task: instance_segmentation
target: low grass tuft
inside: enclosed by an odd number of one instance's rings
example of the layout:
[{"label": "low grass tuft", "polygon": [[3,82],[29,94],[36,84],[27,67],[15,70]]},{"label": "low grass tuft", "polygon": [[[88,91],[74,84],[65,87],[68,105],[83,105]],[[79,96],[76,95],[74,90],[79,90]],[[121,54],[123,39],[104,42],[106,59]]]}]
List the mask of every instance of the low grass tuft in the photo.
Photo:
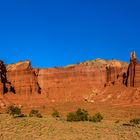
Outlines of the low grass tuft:
[{"label": "low grass tuft", "polygon": [[53,109],[52,117],[57,118],[61,117],[60,116],[60,113],[55,109]]},{"label": "low grass tuft", "polygon": [[103,117],[100,112],[96,113],[94,116],[90,117],[89,116],[89,121],[96,123],[97,122],[101,122],[103,119]]},{"label": "low grass tuft", "polygon": [[29,117],[35,117],[42,118],[43,117],[39,111],[34,109],[32,109],[29,114]]},{"label": "low grass tuft", "polygon": [[69,122],[76,121],[88,121],[88,112],[86,110],[79,108],[76,112],[72,112],[68,113],[67,117],[67,121],[71,121]]},{"label": "low grass tuft", "polygon": [[21,113],[21,108],[20,108],[16,106],[12,105],[7,108],[7,113],[14,117],[14,118],[19,117],[25,117],[25,115]]}]

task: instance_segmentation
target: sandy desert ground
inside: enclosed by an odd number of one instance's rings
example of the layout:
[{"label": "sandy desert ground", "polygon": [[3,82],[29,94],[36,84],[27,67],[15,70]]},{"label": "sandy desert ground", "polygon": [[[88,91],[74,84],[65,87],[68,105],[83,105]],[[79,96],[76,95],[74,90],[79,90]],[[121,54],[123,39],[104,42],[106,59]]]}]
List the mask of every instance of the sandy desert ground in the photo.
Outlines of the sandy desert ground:
[{"label": "sandy desert ground", "polygon": [[[1,113],[0,116],[0,139],[3,140],[139,140],[140,138],[140,127],[139,125],[135,126],[125,126],[122,124],[127,124],[132,118],[136,118],[140,117],[140,113],[139,106],[120,106],[106,106],[102,105],[98,106],[94,106],[90,104],[80,104],[78,105],[73,103],[64,105],[64,104],[57,106],[56,107],[58,111],[62,114],[61,118],[57,119],[56,119],[51,116],[52,109],[54,106],[49,105],[41,107],[43,108],[38,108],[42,113],[43,114],[43,118],[30,117],[18,118],[12,118],[9,114]],[[99,123],[87,122],[67,122],[65,117],[68,112],[77,109],[77,105],[88,110],[89,114],[93,114],[95,112],[101,112],[104,117],[103,121]],[[25,109],[23,109],[25,113],[29,112]]]}]

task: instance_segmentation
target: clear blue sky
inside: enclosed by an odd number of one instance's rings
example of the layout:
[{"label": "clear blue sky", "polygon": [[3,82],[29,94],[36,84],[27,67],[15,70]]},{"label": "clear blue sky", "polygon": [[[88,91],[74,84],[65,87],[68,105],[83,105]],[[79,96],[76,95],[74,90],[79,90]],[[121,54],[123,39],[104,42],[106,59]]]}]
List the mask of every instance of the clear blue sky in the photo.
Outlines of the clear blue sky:
[{"label": "clear blue sky", "polygon": [[96,58],[113,59],[117,59],[125,61],[129,61],[129,52],[135,50],[140,61],[140,0],[0,0],[0,58],[7,63],[13,63],[18,61],[27,59],[31,60],[33,67],[45,67],[62,66],[79,62],[87,60],[91,60]]}]

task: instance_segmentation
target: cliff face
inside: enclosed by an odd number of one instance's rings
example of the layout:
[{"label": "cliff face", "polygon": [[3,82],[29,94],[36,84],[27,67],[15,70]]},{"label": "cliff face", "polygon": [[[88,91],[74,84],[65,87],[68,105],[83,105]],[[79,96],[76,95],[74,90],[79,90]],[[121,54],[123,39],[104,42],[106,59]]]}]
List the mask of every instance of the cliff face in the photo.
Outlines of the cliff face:
[{"label": "cliff face", "polygon": [[137,64],[135,68],[135,77],[134,82],[135,80],[134,84],[134,87],[140,87],[140,64]]},{"label": "cliff face", "polygon": [[25,61],[14,64],[9,65],[5,66],[2,62],[0,69],[0,75],[1,79],[0,84],[0,90],[2,94],[0,96],[0,104],[12,104],[10,103],[29,105],[42,105],[47,103],[62,102],[82,101],[95,102],[105,102],[110,100],[110,102],[119,102],[125,100],[132,101],[130,97],[131,95],[135,96],[136,95],[139,99],[139,90],[136,91],[132,88],[136,87],[140,87],[140,66],[132,53],[131,56],[130,66],[126,63],[122,62],[116,60],[108,61],[101,59],[97,59],[93,61],[89,61],[75,65],[65,66],[67,67],[56,68],[40,69],[32,68],[29,61]]},{"label": "cliff face", "polygon": [[[87,62],[76,65],[60,68],[40,69],[39,71],[38,78],[38,82],[42,90],[41,89],[41,93],[45,95],[51,102],[60,101],[58,102],[69,101],[78,101],[83,100],[91,93],[96,89],[97,90],[101,90],[107,83],[112,81],[115,82],[115,80],[118,74],[124,69],[126,70],[127,65],[125,62],[124,66],[121,62],[115,61],[107,61],[99,59],[96,60],[91,62]],[[106,72],[109,68],[111,72],[111,73]],[[118,62],[119,66],[115,64]],[[108,77],[110,77],[110,78],[107,82]]]},{"label": "cliff face", "polygon": [[8,92],[14,92],[14,86],[13,88],[10,82],[8,82],[7,77],[7,72],[6,67],[3,61],[0,61],[0,93],[3,94],[7,93]]},{"label": "cliff face", "polygon": [[16,95],[22,99],[24,100],[25,99],[30,97],[31,96],[35,96],[33,95],[39,94],[41,93],[41,89],[40,88],[37,80],[37,76],[34,69],[32,69],[29,61],[23,61],[25,62],[20,62],[15,64],[9,65],[7,67],[7,80],[10,81],[10,82],[14,88],[15,92],[15,96]]}]

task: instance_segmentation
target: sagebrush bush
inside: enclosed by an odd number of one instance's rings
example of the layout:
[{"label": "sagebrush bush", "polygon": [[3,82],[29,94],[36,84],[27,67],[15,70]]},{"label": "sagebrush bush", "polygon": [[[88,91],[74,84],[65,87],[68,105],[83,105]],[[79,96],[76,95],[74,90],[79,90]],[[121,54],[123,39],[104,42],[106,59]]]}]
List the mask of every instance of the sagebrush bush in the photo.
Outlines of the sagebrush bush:
[{"label": "sagebrush bush", "polygon": [[67,114],[67,121],[71,121],[70,122],[74,121],[78,121],[77,116],[75,112],[71,112]]},{"label": "sagebrush bush", "polygon": [[88,121],[88,112],[86,110],[82,109],[78,109],[76,112],[76,114],[79,122],[80,121]]},{"label": "sagebrush bush", "polygon": [[140,118],[135,118],[131,120],[130,119],[130,123],[136,125],[140,124]]},{"label": "sagebrush bush", "polygon": [[41,113],[37,110],[32,109],[29,114],[29,117],[35,117],[42,118],[42,117]]},{"label": "sagebrush bush", "polygon": [[86,110],[82,109],[79,108],[76,112],[72,112],[68,113],[67,117],[67,121],[88,121],[88,112]]},{"label": "sagebrush bush", "polygon": [[101,122],[103,118],[104,117],[100,114],[102,113],[96,113],[95,115],[89,118],[89,121],[97,123],[95,122]]},{"label": "sagebrush bush", "polygon": [[21,114],[21,108],[20,108],[16,106],[12,106],[14,105],[10,106],[7,108],[7,113],[14,117],[24,117],[24,114]]},{"label": "sagebrush bush", "polygon": [[55,109],[54,108],[52,115],[52,117],[57,118],[61,117],[60,116],[60,113]]}]

